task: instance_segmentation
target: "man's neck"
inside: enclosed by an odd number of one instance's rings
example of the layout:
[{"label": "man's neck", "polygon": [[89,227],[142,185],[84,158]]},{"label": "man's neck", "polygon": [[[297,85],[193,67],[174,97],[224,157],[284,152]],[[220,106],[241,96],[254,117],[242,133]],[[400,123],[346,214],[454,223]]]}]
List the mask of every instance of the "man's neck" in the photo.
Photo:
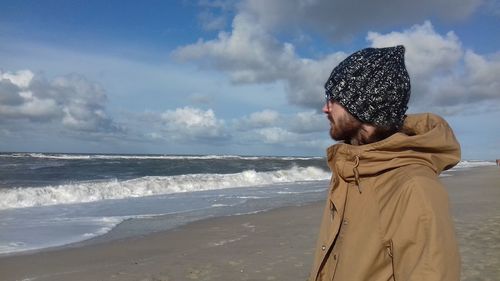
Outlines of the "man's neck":
[{"label": "man's neck", "polygon": [[375,138],[376,132],[376,127],[370,124],[363,123],[360,127],[357,132],[350,140],[350,144],[353,145],[363,145],[378,141],[379,140]]}]

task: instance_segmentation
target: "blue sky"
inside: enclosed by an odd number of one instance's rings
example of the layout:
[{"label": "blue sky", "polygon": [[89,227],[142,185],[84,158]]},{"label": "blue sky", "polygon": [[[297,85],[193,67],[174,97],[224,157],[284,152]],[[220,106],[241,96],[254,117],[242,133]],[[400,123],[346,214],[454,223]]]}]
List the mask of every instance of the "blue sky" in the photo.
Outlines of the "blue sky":
[{"label": "blue sky", "polygon": [[500,157],[500,0],[358,1],[337,0],[213,1],[22,1],[0,1],[0,151],[19,151],[119,153],[286,155],[323,155],[325,148],[333,143],[328,134],[328,124],[321,111],[324,93],[322,87],[332,68],[349,54],[361,48],[404,44],[407,50],[406,60],[412,81],[412,95],[409,112],[436,112],[449,121],[462,145],[464,159],[494,159]]}]

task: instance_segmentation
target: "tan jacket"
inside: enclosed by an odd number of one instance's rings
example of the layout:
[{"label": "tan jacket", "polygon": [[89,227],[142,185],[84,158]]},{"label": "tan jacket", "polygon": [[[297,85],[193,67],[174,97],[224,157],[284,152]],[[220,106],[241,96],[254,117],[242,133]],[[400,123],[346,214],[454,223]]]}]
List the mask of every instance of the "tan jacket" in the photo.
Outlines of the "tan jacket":
[{"label": "tan jacket", "polygon": [[460,160],[460,147],[447,123],[440,117],[430,114],[408,115],[401,132],[379,142],[359,146],[355,146],[342,143],[334,145],[327,150],[328,163],[333,174],[320,230],[313,267],[309,280],[427,280],[459,280],[460,270],[460,259],[454,232],[454,228],[450,214],[447,194],[437,177],[441,172],[454,166]]}]

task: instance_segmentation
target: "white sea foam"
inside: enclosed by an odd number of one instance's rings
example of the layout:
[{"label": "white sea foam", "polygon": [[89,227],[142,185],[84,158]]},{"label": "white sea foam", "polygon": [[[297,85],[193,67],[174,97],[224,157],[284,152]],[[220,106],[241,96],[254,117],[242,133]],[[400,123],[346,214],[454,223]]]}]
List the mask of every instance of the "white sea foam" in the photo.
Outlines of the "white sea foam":
[{"label": "white sea foam", "polygon": [[222,204],[213,204],[210,206],[215,208],[222,207],[227,207],[232,205]]},{"label": "white sea foam", "polygon": [[465,169],[477,167],[490,166],[494,166],[497,164],[493,161],[473,160],[463,160],[465,161],[461,161],[452,169]]},{"label": "white sea foam", "polygon": [[302,157],[282,156],[284,157],[276,156],[249,156],[227,155],[129,155],[107,154],[58,154],[36,153],[15,153],[11,154],[0,154],[0,157],[10,158],[19,158],[26,157],[48,159],[78,160],[95,159],[102,159],[106,160],[119,159],[156,160],[208,160],[225,159],[248,160],[264,160],[268,159],[287,160],[302,160],[321,159],[324,157]]},{"label": "white sea foam", "polygon": [[4,189],[0,190],[0,209],[20,208],[38,206],[91,202],[110,199],[118,199],[175,193],[209,190],[228,188],[258,186],[282,183],[291,183],[296,182],[326,180],[330,177],[330,173],[316,167],[294,167],[290,169],[265,172],[258,172],[251,170],[233,174],[199,174],[168,176],[150,176],[124,181],[111,180],[107,181],[78,182],[70,184],[40,187]]},{"label": "white sea foam", "polygon": [[[88,239],[105,234],[122,221],[136,216],[95,217],[76,217],[71,218],[65,217],[51,217],[60,215],[55,213],[48,217],[39,217],[33,220],[30,219],[18,221],[15,227],[4,221],[3,224],[7,226],[7,230],[3,229],[1,234],[5,235],[0,240],[0,254],[34,250],[68,244]],[[42,232],[35,235],[30,235],[34,228]],[[32,214],[35,218],[38,214]],[[31,233],[26,234],[27,231]]]}]

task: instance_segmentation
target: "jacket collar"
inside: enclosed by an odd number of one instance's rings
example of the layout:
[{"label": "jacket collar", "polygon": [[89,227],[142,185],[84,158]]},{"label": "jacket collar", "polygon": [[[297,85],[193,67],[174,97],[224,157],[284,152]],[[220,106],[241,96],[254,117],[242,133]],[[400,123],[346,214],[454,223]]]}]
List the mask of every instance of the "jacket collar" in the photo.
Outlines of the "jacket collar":
[{"label": "jacket collar", "polygon": [[358,146],[338,142],[327,149],[327,156],[328,164],[333,173],[349,183],[361,177],[373,176],[385,171],[412,164],[416,164],[428,166],[438,174],[442,171],[450,168],[457,164],[460,159],[460,147],[451,129],[444,119],[434,114],[426,113],[422,114],[410,115],[406,118],[401,131],[383,140],[374,143]]}]

